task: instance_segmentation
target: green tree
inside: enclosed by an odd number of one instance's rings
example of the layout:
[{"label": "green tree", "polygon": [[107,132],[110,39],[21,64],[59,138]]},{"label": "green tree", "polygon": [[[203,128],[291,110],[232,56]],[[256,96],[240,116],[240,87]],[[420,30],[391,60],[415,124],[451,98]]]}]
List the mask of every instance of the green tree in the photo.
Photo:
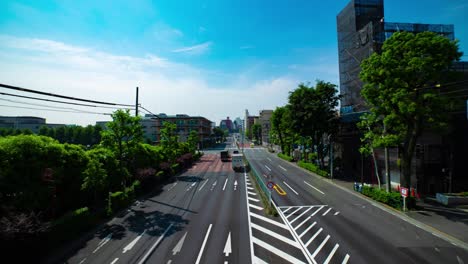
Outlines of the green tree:
[{"label": "green tree", "polygon": [[190,131],[187,141],[189,148],[190,152],[193,154],[195,154],[195,152],[198,146],[199,140],[199,136],[197,131],[195,130],[191,130],[193,131]]},{"label": "green tree", "polygon": [[44,136],[48,136],[49,134],[49,128],[46,126],[41,126],[39,129],[39,130],[38,134]]},{"label": "green tree", "polygon": [[215,127],[213,130],[214,136],[215,136],[217,140],[219,140],[223,142],[224,140],[224,130],[223,130],[220,128],[219,127]]},{"label": "green tree", "polygon": [[298,88],[290,93],[288,100],[288,105],[292,128],[301,135],[303,145],[310,138],[318,157],[320,168],[324,167],[325,148],[324,135],[329,135],[335,133],[338,123],[337,115],[335,109],[338,105],[339,97],[337,93],[336,85],[318,80],[315,87],[304,84],[299,84]]},{"label": "green tree", "polygon": [[[65,126],[61,126],[59,127],[54,129],[50,129],[49,132],[49,136],[54,138],[58,140],[59,142],[64,143],[66,139],[65,136],[66,132],[66,128]],[[51,132],[55,132],[56,133],[51,133]]]},{"label": "green tree", "polygon": [[283,117],[284,117],[286,113],[284,112],[288,111],[287,108],[283,106],[284,107],[277,107],[273,112],[270,120],[271,124],[272,132],[277,135],[279,140],[280,146],[282,151],[285,152],[285,129],[288,129],[284,127]]},{"label": "green tree", "polygon": [[253,126],[252,124],[251,131],[252,137],[256,140],[257,144],[261,144],[261,134],[262,129],[260,125],[261,124],[254,124]]},{"label": "green tree", "polygon": [[128,171],[126,170],[132,149],[136,147],[143,142],[143,129],[140,123],[140,117],[134,117],[130,115],[129,111],[117,110],[112,115],[112,121],[107,123],[107,127],[108,129],[101,132],[102,138],[102,144],[116,152],[122,179],[122,185],[126,187],[126,178],[128,175]]},{"label": "green tree", "polygon": [[365,83],[361,93],[370,108],[370,112],[364,116],[359,125],[363,130],[364,134],[362,140],[366,145],[360,150],[367,153],[371,147],[399,146],[400,164],[403,176],[401,182],[402,186],[411,187],[411,164],[417,140],[425,128],[447,127],[447,108],[450,104],[435,88],[443,81],[450,65],[461,57],[462,53],[458,51],[457,41],[452,41],[436,33],[426,32],[416,34],[405,32],[396,32],[383,45],[381,54],[375,53],[361,63],[360,79]]},{"label": "green tree", "polygon": [[177,157],[178,152],[177,154],[179,148],[180,148],[178,140],[178,136],[176,132],[177,127],[176,124],[175,124],[168,122],[164,122],[163,127],[161,130],[161,140],[160,140],[162,148],[163,148],[164,154],[168,159],[171,164],[174,164]]}]

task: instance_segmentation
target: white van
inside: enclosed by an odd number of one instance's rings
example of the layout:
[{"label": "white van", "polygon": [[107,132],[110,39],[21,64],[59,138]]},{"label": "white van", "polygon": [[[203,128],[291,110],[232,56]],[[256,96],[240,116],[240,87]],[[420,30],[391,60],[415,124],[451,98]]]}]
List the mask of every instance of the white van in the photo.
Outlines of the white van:
[{"label": "white van", "polygon": [[243,159],[243,154],[232,154],[231,158],[232,162],[232,167],[234,171],[240,171],[242,170],[244,166]]}]

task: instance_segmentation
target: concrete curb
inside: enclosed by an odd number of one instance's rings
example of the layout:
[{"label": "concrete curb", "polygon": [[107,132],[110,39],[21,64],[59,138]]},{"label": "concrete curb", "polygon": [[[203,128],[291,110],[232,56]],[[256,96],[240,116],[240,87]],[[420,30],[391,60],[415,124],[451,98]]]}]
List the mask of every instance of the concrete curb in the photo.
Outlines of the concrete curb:
[{"label": "concrete curb", "polygon": [[[299,167],[296,163],[290,162],[288,163],[302,170],[310,175],[314,177],[337,187],[359,198],[367,201],[376,207],[384,211],[397,217],[406,222],[411,224],[444,240],[450,243],[455,246],[459,247],[467,251],[468,251],[468,243],[462,241],[454,237],[431,226],[419,221],[414,219],[399,211],[393,208],[383,204],[377,202],[361,194],[335,183],[331,180],[320,176],[301,167]],[[288,162],[274,155],[273,156],[286,162]]]}]

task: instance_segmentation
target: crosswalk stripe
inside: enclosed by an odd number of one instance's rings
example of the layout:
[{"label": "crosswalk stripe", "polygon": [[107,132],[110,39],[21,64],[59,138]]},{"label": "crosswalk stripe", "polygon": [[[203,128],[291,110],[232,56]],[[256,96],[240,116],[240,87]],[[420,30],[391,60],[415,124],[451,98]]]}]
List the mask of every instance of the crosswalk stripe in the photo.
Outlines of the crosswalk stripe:
[{"label": "crosswalk stripe", "polygon": [[324,264],[328,264],[331,259],[335,253],[339,246],[339,244],[336,244],[332,251],[331,251],[329,255],[325,261]]},{"label": "crosswalk stripe", "polygon": [[258,195],[256,193],[248,191],[248,194],[254,195]]},{"label": "crosswalk stripe", "polygon": [[263,208],[259,206],[251,204],[249,204],[249,206],[255,209],[259,210],[263,210]]},{"label": "crosswalk stripe", "polygon": [[299,237],[300,238],[306,234],[312,227],[316,225],[316,222],[313,223],[313,224],[308,227],[305,231],[303,231]]},{"label": "crosswalk stripe", "polygon": [[250,212],[250,215],[256,218],[272,224],[282,228],[286,230],[289,230],[287,226],[281,223],[274,221],[270,219],[254,213]]},{"label": "crosswalk stripe", "polygon": [[306,248],[318,235],[322,232],[323,228],[320,228],[314,235],[305,245]]},{"label": "crosswalk stripe", "polygon": [[320,245],[315,251],[312,256],[313,259],[320,251],[326,243],[330,237],[330,235],[327,235],[327,236],[322,242]]},{"label": "crosswalk stripe", "polygon": [[297,208],[297,209],[287,216],[286,215],[286,219],[287,219],[293,215],[303,207],[301,207]]},{"label": "crosswalk stripe", "polygon": [[259,246],[264,248],[278,256],[292,263],[302,263],[306,264],[304,262],[294,257],[275,247],[255,237],[252,237],[253,243],[257,244]]},{"label": "crosswalk stripe", "polygon": [[254,198],[248,197],[248,199],[255,202],[259,202],[260,200]]},{"label": "crosswalk stripe", "polygon": [[293,220],[290,222],[290,223],[292,227],[292,224],[306,213],[313,208],[311,207],[309,208],[302,213]]},{"label": "crosswalk stripe", "polygon": [[256,229],[273,237],[299,249],[301,248],[297,242],[285,237],[281,235],[271,231],[261,226],[252,223],[251,226]]}]

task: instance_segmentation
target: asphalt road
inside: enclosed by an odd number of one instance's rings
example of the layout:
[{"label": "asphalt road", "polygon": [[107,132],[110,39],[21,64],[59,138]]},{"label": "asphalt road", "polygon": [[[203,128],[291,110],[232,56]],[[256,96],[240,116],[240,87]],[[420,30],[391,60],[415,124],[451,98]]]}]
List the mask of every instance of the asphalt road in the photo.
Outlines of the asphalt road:
[{"label": "asphalt road", "polygon": [[272,198],[279,208],[282,218],[293,233],[294,237],[301,247],[309,263],[458,263],[468,263],[468,252],[445,241],[375,206],[366,200],[346,192],[335,186],[292,165],[261,148],[255,149],[245,149],[244,152],[253,169],[257,171],[264,182],[273,181],[278,187],[272,191]]},{"label": "asphalt road", "polygon": [[229,162],[225,163],[221,162],[218,154],[208,153],[188,171],[177,177],[176,181],[165,186],[162,192],[155,196],[142,201],[138,201],[120,217],[116,217],[95,234],[94,238],[86,242],[67,262],[72,263],[223,263],[252,263],[251,258],[249,240],[249,232],[247,223],[247,209],[245,181],[244,173],[237,173],[232,170]]}]

